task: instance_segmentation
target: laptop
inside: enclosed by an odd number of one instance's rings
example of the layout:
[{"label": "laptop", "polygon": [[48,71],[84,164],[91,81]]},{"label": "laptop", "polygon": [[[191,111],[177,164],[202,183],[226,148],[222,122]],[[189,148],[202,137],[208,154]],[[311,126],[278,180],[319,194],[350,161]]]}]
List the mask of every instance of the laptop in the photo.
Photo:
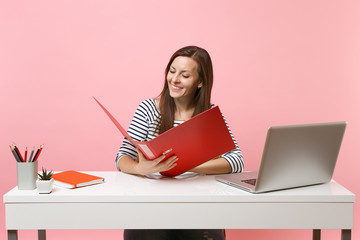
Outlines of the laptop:
[{"label": "laptop", "polygon": [[217,181],[254,193],[259,193],[319,184],[329,182],[332,178],[347,122],[333,122],[331,123],[324,123],[270,127],[268,130],[262,157],[259,170],[255,172],[245,172],[233,174],[219,175],[215,177]]}]

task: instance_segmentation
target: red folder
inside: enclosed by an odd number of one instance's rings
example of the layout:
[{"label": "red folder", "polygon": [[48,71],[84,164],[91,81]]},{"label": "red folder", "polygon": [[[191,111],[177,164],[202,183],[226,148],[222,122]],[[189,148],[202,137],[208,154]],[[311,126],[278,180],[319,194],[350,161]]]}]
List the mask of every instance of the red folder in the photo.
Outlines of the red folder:
[{"label": "red folder", "polygon": [[207,161],[215,158],[223,154],[236,148],[222,115],[218,106],[214,107],[195,116],[189,120],[161,134],[152,140],[146,141],[134,141],[120,124],[98,100],[94,98],[95,100],[105,112],[112,121],[124,136],[133,144],[150,160],[154,159],[164,154],[166,156],[164,160],[173,155],[178,156],[177,165],[173,168],[160,174],[167,176],[177,176]]}]

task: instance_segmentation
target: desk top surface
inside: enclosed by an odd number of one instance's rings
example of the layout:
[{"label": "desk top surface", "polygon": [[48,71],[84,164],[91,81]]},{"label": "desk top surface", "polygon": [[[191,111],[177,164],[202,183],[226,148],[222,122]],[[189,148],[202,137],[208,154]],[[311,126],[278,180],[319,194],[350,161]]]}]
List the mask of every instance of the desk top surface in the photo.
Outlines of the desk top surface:
[{"label": "desk top surface", "polygon": [[99,203],[104,202],[193,202],[255,202],[340,202],[347,202],[351,203],[355,202],[355,195],[339,184],[334,181],[324,184],[259,194],[252,194],[216,181],[214,175],[196,175],[189,173],[173,178],[159,178],[157,174],[152,178],[135,176],[118,172],[85,172],[87,173],[103,177],[105,178],[105,182],[100,184],[74,189],[68,189],[55,186],[51,194],[40,194],[36,190],[18,190],[16,186],[2,197],[5,204],[20,203],[73,202],[71,203],[95,202]]}]

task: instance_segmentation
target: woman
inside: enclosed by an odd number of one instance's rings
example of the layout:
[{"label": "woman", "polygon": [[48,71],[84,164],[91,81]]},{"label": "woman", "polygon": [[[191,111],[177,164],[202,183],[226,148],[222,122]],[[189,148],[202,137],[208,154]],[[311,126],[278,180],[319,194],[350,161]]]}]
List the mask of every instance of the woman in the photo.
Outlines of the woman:
[{"label": "woman", "polygon": [[[171,57],[165,71],[165,79],[164,86],[159,98],[145,100],[139,106],[130,125],[128,132],[133,139],[139,141],[146,141],[154,138],[160,134],[188,120],[192,117],[214,106],[210,103],[213,80],[213,72],[211,59],[207,51],[201,48],[194,46],[189,46],[178,50]],[[129,174],[144,175],[166,171],[171,169],[176,166],[177,157],[173,156],[163,161],[163,156],[150,161],[125,138],[116,158],[116,165],[119,170]],[[209,238],[218,239],[224,239],[224,235],[222,230],[124,230],[124,239],[205,239]],[[233,136],[232,137],[237,148],[217,158],[210,160],[197,167],[189,171],[202,174],[221,174],[235,172],[241,172],[243,168],[243,158],[240,150]]]}]

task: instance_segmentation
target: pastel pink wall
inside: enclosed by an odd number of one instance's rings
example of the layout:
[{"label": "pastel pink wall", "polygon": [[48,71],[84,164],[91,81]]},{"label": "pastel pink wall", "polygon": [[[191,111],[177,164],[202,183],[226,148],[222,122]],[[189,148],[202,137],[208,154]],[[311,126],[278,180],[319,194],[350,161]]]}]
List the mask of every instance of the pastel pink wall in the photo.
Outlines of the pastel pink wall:
[{"label": "pastel pink wall", "polygon": [[[213,60],[215,75],[213,102],[220,105],[244,154],[247,171],[257,169],[262,151],[267,127],[273,125],[335,121],[345,120],[349,123],[333,178],[356,194],[360,194],[359,156],[360,118],[359,110],[360,100],[360,1],[316,1],[312,0],[298,1],[241,1],[237,0],[227,1],[136,1],[132,0],[112,1],[96,1],[92,0],[66,1],[0,1],[0,145],[1,173],[0,190],[1,196],[16,185],[16,165],[7,145],[15,142],[22,148],[46,144],[39,160],[39,166],[55,170],[115,170],[114,159],[121,142],[122,136],[96,105],[91,96],[97,96],[127,127],[139,102],[146,98],[157,96],[161,90],[164,69],[171,54],[180,47],[192,44],[201,46],[208,50]],[[228,239],[302,239],[311,237],[311,230],[228,230]],[[122,230],[64,231],[48,231],[49,239],[97,239],[105,235],[110,239],[121,239]],[[359,203],[355,204],[353,239],[360,239]],[[3,204],[1,204],[0,238],[6,238]],[[327,230],[323,233],[325,239],[339,239],[339,231]],[[21,239],[35,238],[36,231],[20,231]]]}]

